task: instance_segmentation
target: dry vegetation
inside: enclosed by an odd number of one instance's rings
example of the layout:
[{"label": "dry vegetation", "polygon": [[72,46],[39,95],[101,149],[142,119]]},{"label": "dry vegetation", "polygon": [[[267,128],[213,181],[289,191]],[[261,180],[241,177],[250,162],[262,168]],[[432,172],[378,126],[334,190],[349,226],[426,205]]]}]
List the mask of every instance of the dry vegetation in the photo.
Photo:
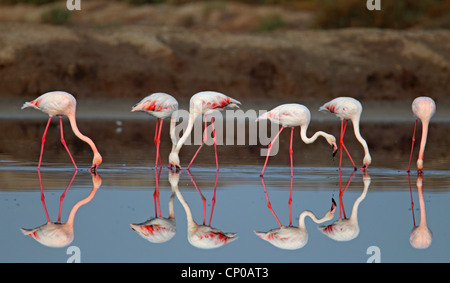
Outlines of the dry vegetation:
[{"label": "dry vegetation", "polygon": [[[131,4],[126,1],[82,0],[82,11],[67,12],[64,1],[42,1],[50,3],[32,5],[22,3],[4,4],[8,2],[30,2],[26,1],[0,0],[0,81],[1,94],[11,97],[33,97],[49,90],[63,89],[82,97],[139,97],[154,91],[165,91],[181,97],[189,97],[198,90],[212,89],[242,97],[272,98],[289,100],[293,98],[314,99],[346,95],[367,100],[409,100],[418,95],[430,95],[441,101],[448,100],[450,73],[450,32],[445,28],[448,24],[449,0],[410,1],[382,1],[382,12],[369,12],[364,6],[366,1],[354,0],[330,1],[326,0],[282,1],[190,1],[168,0],[153,4]],[[373,29],[373,27],[394,27],[403,29]],[[441,27],[438,29],[419,29],[419,27]],[[348,26],[360,28],[331,29]]]}]

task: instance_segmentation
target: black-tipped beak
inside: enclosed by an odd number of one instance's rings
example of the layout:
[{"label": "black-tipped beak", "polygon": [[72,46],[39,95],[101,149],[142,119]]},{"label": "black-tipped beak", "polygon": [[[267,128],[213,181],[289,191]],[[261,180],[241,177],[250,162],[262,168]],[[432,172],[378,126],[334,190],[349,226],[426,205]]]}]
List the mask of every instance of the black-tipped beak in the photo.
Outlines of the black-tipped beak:
[{"label": "black-tipped beak", "polygon": [[334,146],[332,146],[332,152],[333,150],[332,157],[334,158],[338,151],[338,150],[337,146],[335,149]]},{"label": "black-tipped beak", "polygon": [[332,205],[330,211],[333,215],[334,214],[337,206],[336,207],[336,203],[333,197],[332,199]]},{"label": "black-tipped beak", "polygon": [[182,170],[181,166],[177,165],[169,164],[169,169],[176,172],[177,173],[178,173]]},{"label": "black-tipped beak", "polygon": [[88,170],[93,174],[97,174],[97,165],[92,165],[90,169]]}]

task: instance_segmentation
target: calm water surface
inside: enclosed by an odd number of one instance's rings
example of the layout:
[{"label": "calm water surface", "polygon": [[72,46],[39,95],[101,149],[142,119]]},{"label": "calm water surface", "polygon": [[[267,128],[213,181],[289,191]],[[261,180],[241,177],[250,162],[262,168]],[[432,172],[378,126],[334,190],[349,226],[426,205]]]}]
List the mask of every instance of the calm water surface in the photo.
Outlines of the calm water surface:
[{"label": "calm water surface", "polygon": [[[417,186],[418,176],[414,170],[409,177],[405,171],[409,147],[400,154],[382,154],[380,147],[373,149],[374,165],[366,176],[360,171],[354,172],[346,161],[340,177],[337,167],[339,160],[329,158],[328,145],[317,144],[320,161],[306,161],[310,153],[303,144],[296,149],[294,176],[292,180],[292,202],[290,206],[291,182],[288,157],[280,155],[270,160],[263,180],[258,176],[265,159],[244,146],[234,146],[231,151],[219,150],[221,169],[216,176],[211,147],[205,147],[190,172],[183,170],[178,177],[179,193],[172,196],[169,169],[164,165],[159,177],[153,166],[152,129],[149,121],[149,130],[140,137],[126,137],[133,149],[128,152],[112,145],[104,148],[105,161],[98,171],[99,177],[95,178],[88,172],[91,156],[89,151],[68,134],[67,143],[74,150],[79,169],[75,176],[71,163],[58,141],[57,129],[53,133],[55,141],[49,148],[39,175],[37,169],[40,142],[39,138],[43,128],[38,128],[32,133],[22,124],[22,132],[15,133],[18,150],[7,144],[0,157],[0,215],[2,226],[0,233],[0,262],[66,262],[74,255],[73,249],[79,252],[81,262],[315,262],[364,262],[375,258],[383,262],[450,262],[450,219],[447,214],[450,194],[448,159],[431,139],[425,161],[429,166],[424,175],[422,188]],[[293,251],[278,248],[256,236],[253,230],[264,231],[280,227],[267,204],[268,198],[274,212],[282,224],[298,226],[299,213],[308,209],[321,218],[330,208],[333,197],[338,205],[333,220],[318,225],[307,217],[306,224],[309,237],[305,247]],[[190,207],[194,220],[199,224],[206,223],[225,232],[237,232],[238,239],[221,247],[209,250],[199,249],[188,242],[186,212],[180,201],[180,193]],[[47,223],[46,208],[51,222],[66,222],[72,209],[84,198],[85,202],[76,211],[73,227],[74,240],[62,248],[50,248],[21,232],[21,228],[35,228]],[[130,228],[130,224],[142,223],[155,217],[157,201],[153,197],[158,180],[160,209],[163,217],[168,217],[171,199],[176,223],[176,234],[165,243],[151,243]],[[329,225],[343,216],[357,218],[359,233],[349,241],[335,241],[317,229],[321,225]],[[432,231],[431,244],[427,249],[415,249],[409,239],[413,228],[423,222]],[[196,148],[190,147],[182,151],[188,160]],[[233,152],[241,153],[242,162],[236,162],[239,158],[231,157]],[[359,152],[358,145],[349,142],[348,148]],[[115,134],[118,126],[112,123],[110,131]],[[45,200],[41,200],[41,182]],[[358,152],[354,160],[363,159]],[[168,148],[162,148],[163,155],[167,153]],[[343,191],[340,198],[340,178]],[[106,139],[98,144],[109,144]],[[259,157],[247,158],[246,154]],[[382,127],[374,124],[373,128]]]}]

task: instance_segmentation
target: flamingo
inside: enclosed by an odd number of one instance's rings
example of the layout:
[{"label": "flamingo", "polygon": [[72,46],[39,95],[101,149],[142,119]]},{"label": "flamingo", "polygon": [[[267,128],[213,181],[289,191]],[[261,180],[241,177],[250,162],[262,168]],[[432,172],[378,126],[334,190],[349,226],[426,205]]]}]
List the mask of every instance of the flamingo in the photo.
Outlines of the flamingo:
[{"label": "flamingo", "polygon": [[[101,185],[101,179],[100,175],[96,173],[92,173],[92,177],[93,187],[89,195],[85,198],[77,202],[72,208],[69,215],[66,223],[60,223],[60,217],[58,218],[58,222],[51,222],[47,214],[47,223],[33,229],[27,229],[21,228],[22,234],[30,236],[43,245],[50,247],[57,248],[68,246],[73,241],[74,237],[74,222],[76,213],[81,206],[91,201],[95,195],[98,189]],[[45,204],[43,201],[44,207],[45,209]]]},{"label": "flamingo", "polygon": [[413,101],[412,106],[412,111],[416,118],[413,134],[411,150],[408,168],[407,172],[410,172],[410,167],[415,138],[415,134],[417,123],[417,119],[420,119],[422,123],[422,134],[421,141],[417,163],[418,174],[423,174],[423,159],[425,147],[427,139],[428,129],[430,118],[435,114],[436,108],[435,102],[431,97],[422,97],[418,97]]},{"label": "flamingo", "polygon": [[64,139],[62,117],[64,115],[68,117],[70,124],[75,135],[83,141],[89,144],[94,154],[92,165],[90,169],[91,172],[95,172],[98,167],[102,162],[102,157],[98,151],[94,142],[88,137],[82,134],[78,129],[75,116],[76,112],[76,99],[69,93],[62,91],[54,91],[52,92],[48,92],[40,96],[33,101],[24,103],[21,109],[30,108],[34,108],[48,114],[49,118],[42,138],[42,142],[38,168],[39,170],[41,165],[45,141],[47,130],[54,115],[59,116],[60,122],[61,143],[62,143],[69,155],[76,170],[78,169]]},{"label": "flamingo", "polygon": [[156,148],[156,155],[155,168],[158,164],[158,160],[161,165],[160,151],[159,153],[161,132],[164,119],[171,116],[170,127],[170,135],[172,140],[172,144],[175,145],[176,144],[175,133],[175,129],[176,117],[172,114],[178,110],[178,103],[176,99],[172,96],[168,94],[158,92],[160,93],[154,93],[143,98],[140,102],[133,106],[131,112],[142,111],[154,116],[157,118],[156,123],[154,141]]},{"label": "flamingo", "polygon": [[[141,237],[153,243],[163,243],[168,241],[174,237],[176,233],[176,223],[175,219],[174,206],[173,204],[174,200],[175,192],[172,188],[172,193],[169,199],[168,208],[169,206],[169,214],[167,218],[161,216],[161,212],[159,204],[159,188],[158,186],[162,167],[159,172],[155,171],[156,173],[156,185],[154,194],[155,204],[155,216],[156,217],[139,224],[130,224],[131,229],[138,233]],[[157,215],[159,210],[159,216]]]},{"label": "flamingo", "polygon": [[[351,216],[348,218],[343,218],[339,217],[339,219],[333,223],[327,226],[323,226],[319,228],[321,232],[330,238],[337,241],[349,241],[356,238],[359,234],[360,230],[358,220],[358,209],[360,204],[365,198],[367,194],[371,181],[368,171],[365,171],[363,178],[363,185],[364,183],[363,191],[359,197],[355,201],[353,205]],[[344,208],[343,207],[342,200],[342,196],[345,191],[341,191],[339,196],[340,200],[340,207]]]},{"label": "flamingo", "polygon": [[273,229],[266,232],[254,231],[254,233],[262,239],[267,241],[278,248],[292,250],[299,249],[306,245],[308,238],[308,233],[306,227],[305,220],[307,216],[311,218],[315,223],[322,223],[326,221],[330,220],[334,217],[334,213],[336,208],[336,204],[333,198],[332,201],[332,206],[330,210],[326,212],[325,216],[319,219],[315,215],[314,213],[308,210],[303,211],[299,216],[299,226],[297,227],[289,225],[290,226],[282,226],[280,223],[280,228]]},{"label": "flamingo", "polygon": [[281,128],[278,133],[269,145],[267,155],[264,166],[261,172],[260,176],[263,176],[267,163],[272,145],[277,139],[282,131],[286,127],[291,127],[290,151],[291,177],[293,174],[293,155],[292,144],[294,129],[295,126],[300,126],[300,138],[307,144],[313,143],[319,136],[323,136],[332,147],[333,154],[335,154],[337,150],[336,140],[335,137],[322,131],[317,131],[310,139],[306,134],[311,118],[310,110],[305,106],[300,104],[292,103],[290,104],[285,104],[278,106],[270,111],[263,114],[256,119],[257,122],[263,119],[268,119],[275,123],[281,124]]},{"label": "flamingo", "polygon": [[[421,216],[419,225],[416,227],[414,218],[413,217],[414,222],[414,226],[410,234],[409,239],[411,246],[417,249],[426,249],[431,245],[432,241],[432,232],[429,228],[427,224],[426,217],[425,204],[423,196],[423,176],[418,174],[416,183],[418,190],[419,201],[420,207],[420,212]],[[409,180],[409,173],[408,178]],[[414,210],[413,215],[414,217]]]},{"label": "flamingo", "polygon": [[202,91],[192,96],[190,100],[190,111],[188,125],[182,136],[178,141],[169,156],[169,167],[173,167],[177,170],[181,170],[179,155],[179,151],[190,134],[192,130],[195,119],[200,115],[205,115],[205,120],[204,122],[205,126],[203,140],[189,164],[187,169],[189,169],[207,138],[207,134],[206,123],[207,123],[206,116],[211,114],[211,121],[214,145],[216,165],[217,170],[219,170],[216,142],[216,137],[212,113],[217,110],[222,110],[226,107],[235,108],[239,108],[240,102],[224,94],[213,91]]},{"label": "flamingo", "polygon": [[[357,168],[344,144],[343,140],[348,120],[352,121],[354,132],[356,138],[360,143],[363,147],[364,151],[363,165],[361,169],[363,171],[365,171],[371,163],[372,159],[370,154],[369,149],[365,140],[361,135],[359,126],[361,114],[363,109],[361,103],[357,100],[353,98],[349,97],[338,97],[326,103],[318,109],[321,111],[327,111],[333,113],[341,119],[340,144],[341,148],[345,150],[355,170]],[[340,153],[340,158],[339,169],[341,168],[342,158],[342,149]],[[343,124],[345,119],[345,125]]]},{"label": "flamingo", "polygon": [[186,213],[187,220],[188,234],[188,240],[191,245],[198,248],[205,249],[211,249],[220,247],[233,241],[237,239],[236,233],[225,233],[218,229],[214,228],[209,225],[201,225],[197,224],[193,218],[191,210],[188,204],[181,193],[178,187],[180,171],[175,171],[169,170],[169,182],[172,188],[175,192],[177,197],[182,205]]}]

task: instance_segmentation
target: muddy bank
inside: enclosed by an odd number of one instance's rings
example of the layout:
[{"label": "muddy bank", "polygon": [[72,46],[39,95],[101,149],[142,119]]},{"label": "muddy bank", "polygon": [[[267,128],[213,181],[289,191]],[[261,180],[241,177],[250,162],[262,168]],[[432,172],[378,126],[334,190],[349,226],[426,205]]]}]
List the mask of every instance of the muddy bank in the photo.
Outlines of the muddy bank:
[{"label": "muddy bank", "polygon": [[352,96],[360,100],[409,101],[420,95],[429,95],[441,103],[447,101],[450,91],[450,32],[442,30],[430,31],[403,31],[364,29],[283,31],[269,33],[255,33],[239,34],[208,30],[199,31],[180,28],[165,28],[136,25],[98,28],[92,27],[59,27],[37,24],[0,23],[0,91],[2,96],[29,99],[50,90],[61,89],[72,93],[78,98],[117,98],[138,99],[149,93],[159,91],[171,93],[182,102],[186,102],[192,94],[202,90],[218,90],[241,100],[275,99],[279,101],[324,101],[337,96]]}]

